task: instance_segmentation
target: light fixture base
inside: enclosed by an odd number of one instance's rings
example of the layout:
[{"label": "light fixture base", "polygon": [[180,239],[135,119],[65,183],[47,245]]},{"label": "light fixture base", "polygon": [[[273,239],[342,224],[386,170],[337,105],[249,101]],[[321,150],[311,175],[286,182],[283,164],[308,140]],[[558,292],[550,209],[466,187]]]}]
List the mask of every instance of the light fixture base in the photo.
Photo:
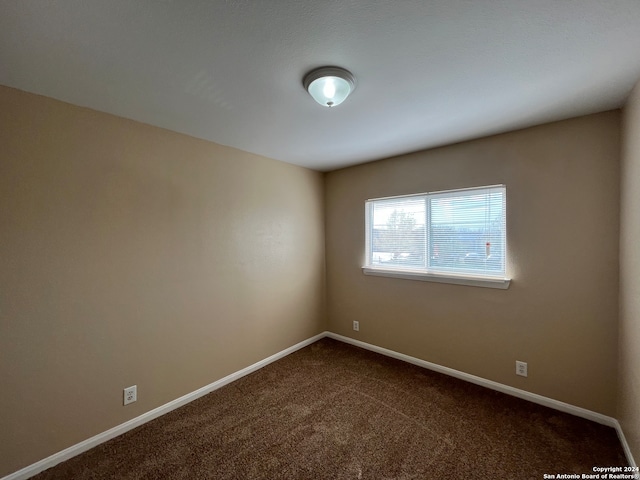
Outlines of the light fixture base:
[{"label": "light fixture base", "polygon": [[303,80],[303,85],[316,102],[326,107],[330,107],[337,106],[345,100],[356,87],[355,77],[348,71],[342,68],[330,66],[315,69],[306,74]]}]

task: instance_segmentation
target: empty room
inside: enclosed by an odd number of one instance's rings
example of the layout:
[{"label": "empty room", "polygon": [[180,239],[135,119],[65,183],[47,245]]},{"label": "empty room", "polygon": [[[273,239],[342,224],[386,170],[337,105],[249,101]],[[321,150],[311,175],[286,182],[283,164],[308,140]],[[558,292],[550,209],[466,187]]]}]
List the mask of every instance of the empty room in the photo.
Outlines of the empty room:
[{"label": "empty room", "polygon": [[639,479],[640,439],[640,3],[636,0],[486,0],[308,1],[284,0],[2,0],[0,8],[0,479],[564,479]]}]

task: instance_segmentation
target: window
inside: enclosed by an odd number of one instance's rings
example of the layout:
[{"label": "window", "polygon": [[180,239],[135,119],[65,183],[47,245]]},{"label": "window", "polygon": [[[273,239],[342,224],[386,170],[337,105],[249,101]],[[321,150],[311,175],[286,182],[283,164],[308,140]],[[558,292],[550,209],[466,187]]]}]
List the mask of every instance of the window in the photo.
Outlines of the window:
[{"label": "window", "polygon": [[495,186],[375,199],[366,202],[366,263],[363,269],[365,274],[379,275],[500,288],[507,288],[510,281],[506,277],[506,186]]}]

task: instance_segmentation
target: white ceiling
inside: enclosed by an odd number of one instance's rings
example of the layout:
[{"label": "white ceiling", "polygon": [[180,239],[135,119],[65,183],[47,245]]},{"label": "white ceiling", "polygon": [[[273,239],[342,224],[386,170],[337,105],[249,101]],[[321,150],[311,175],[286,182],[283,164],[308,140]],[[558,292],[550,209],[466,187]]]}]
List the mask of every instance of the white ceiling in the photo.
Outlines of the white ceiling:
[{"label": "white ceiling", "polygon": [[[640,74],[640,0],[273,0],[0,0],[0,84],[10,86],[184,133],[284,161],[324,171],[398,154],[547,122],[620,107]],[[353,72],[359,82],[356,91],[341,106],[330,109],[319,106],[302,88],[302,78],[308,70],[325,65],[343,66]]]}]

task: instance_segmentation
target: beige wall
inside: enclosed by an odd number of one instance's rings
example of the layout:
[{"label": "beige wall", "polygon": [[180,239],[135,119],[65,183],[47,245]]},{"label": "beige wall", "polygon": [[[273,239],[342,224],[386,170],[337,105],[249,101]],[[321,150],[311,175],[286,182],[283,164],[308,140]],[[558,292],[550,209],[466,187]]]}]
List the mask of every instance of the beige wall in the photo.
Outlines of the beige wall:
[{"label": "beige wall", "polygon": [[623,111],[623,140],[621,174],[621,218],[620,251],[620,316],[619,349],[620,361],[619,370],[618,413],[620,422],[636,462],[640,461],[640,81],[633,91]]},{"label": "beige wall", "polygon": [[[388,159],[328,173],[325,177],[328,330],[448,367],[606,414],[615,415],[617,352],[620,111],[612,111]],[[509,273],[513,281],[508,291],[362,275],[361,267],[364,260],[364,201],[369,198],[501,183],[507,184],[508,214]],[[529,362],[529,378],[515,376],[515,360]],[[352,320],[360,321],[360,333],[352,332]]]},{"label": "beige wall", "polygon": [[[0,477],[223,377],[324,330],[324,243],[322,174],[175,133],[0,86],[0,386]],[[122,407],[122,388],[137,383],[139,402]]]}]

